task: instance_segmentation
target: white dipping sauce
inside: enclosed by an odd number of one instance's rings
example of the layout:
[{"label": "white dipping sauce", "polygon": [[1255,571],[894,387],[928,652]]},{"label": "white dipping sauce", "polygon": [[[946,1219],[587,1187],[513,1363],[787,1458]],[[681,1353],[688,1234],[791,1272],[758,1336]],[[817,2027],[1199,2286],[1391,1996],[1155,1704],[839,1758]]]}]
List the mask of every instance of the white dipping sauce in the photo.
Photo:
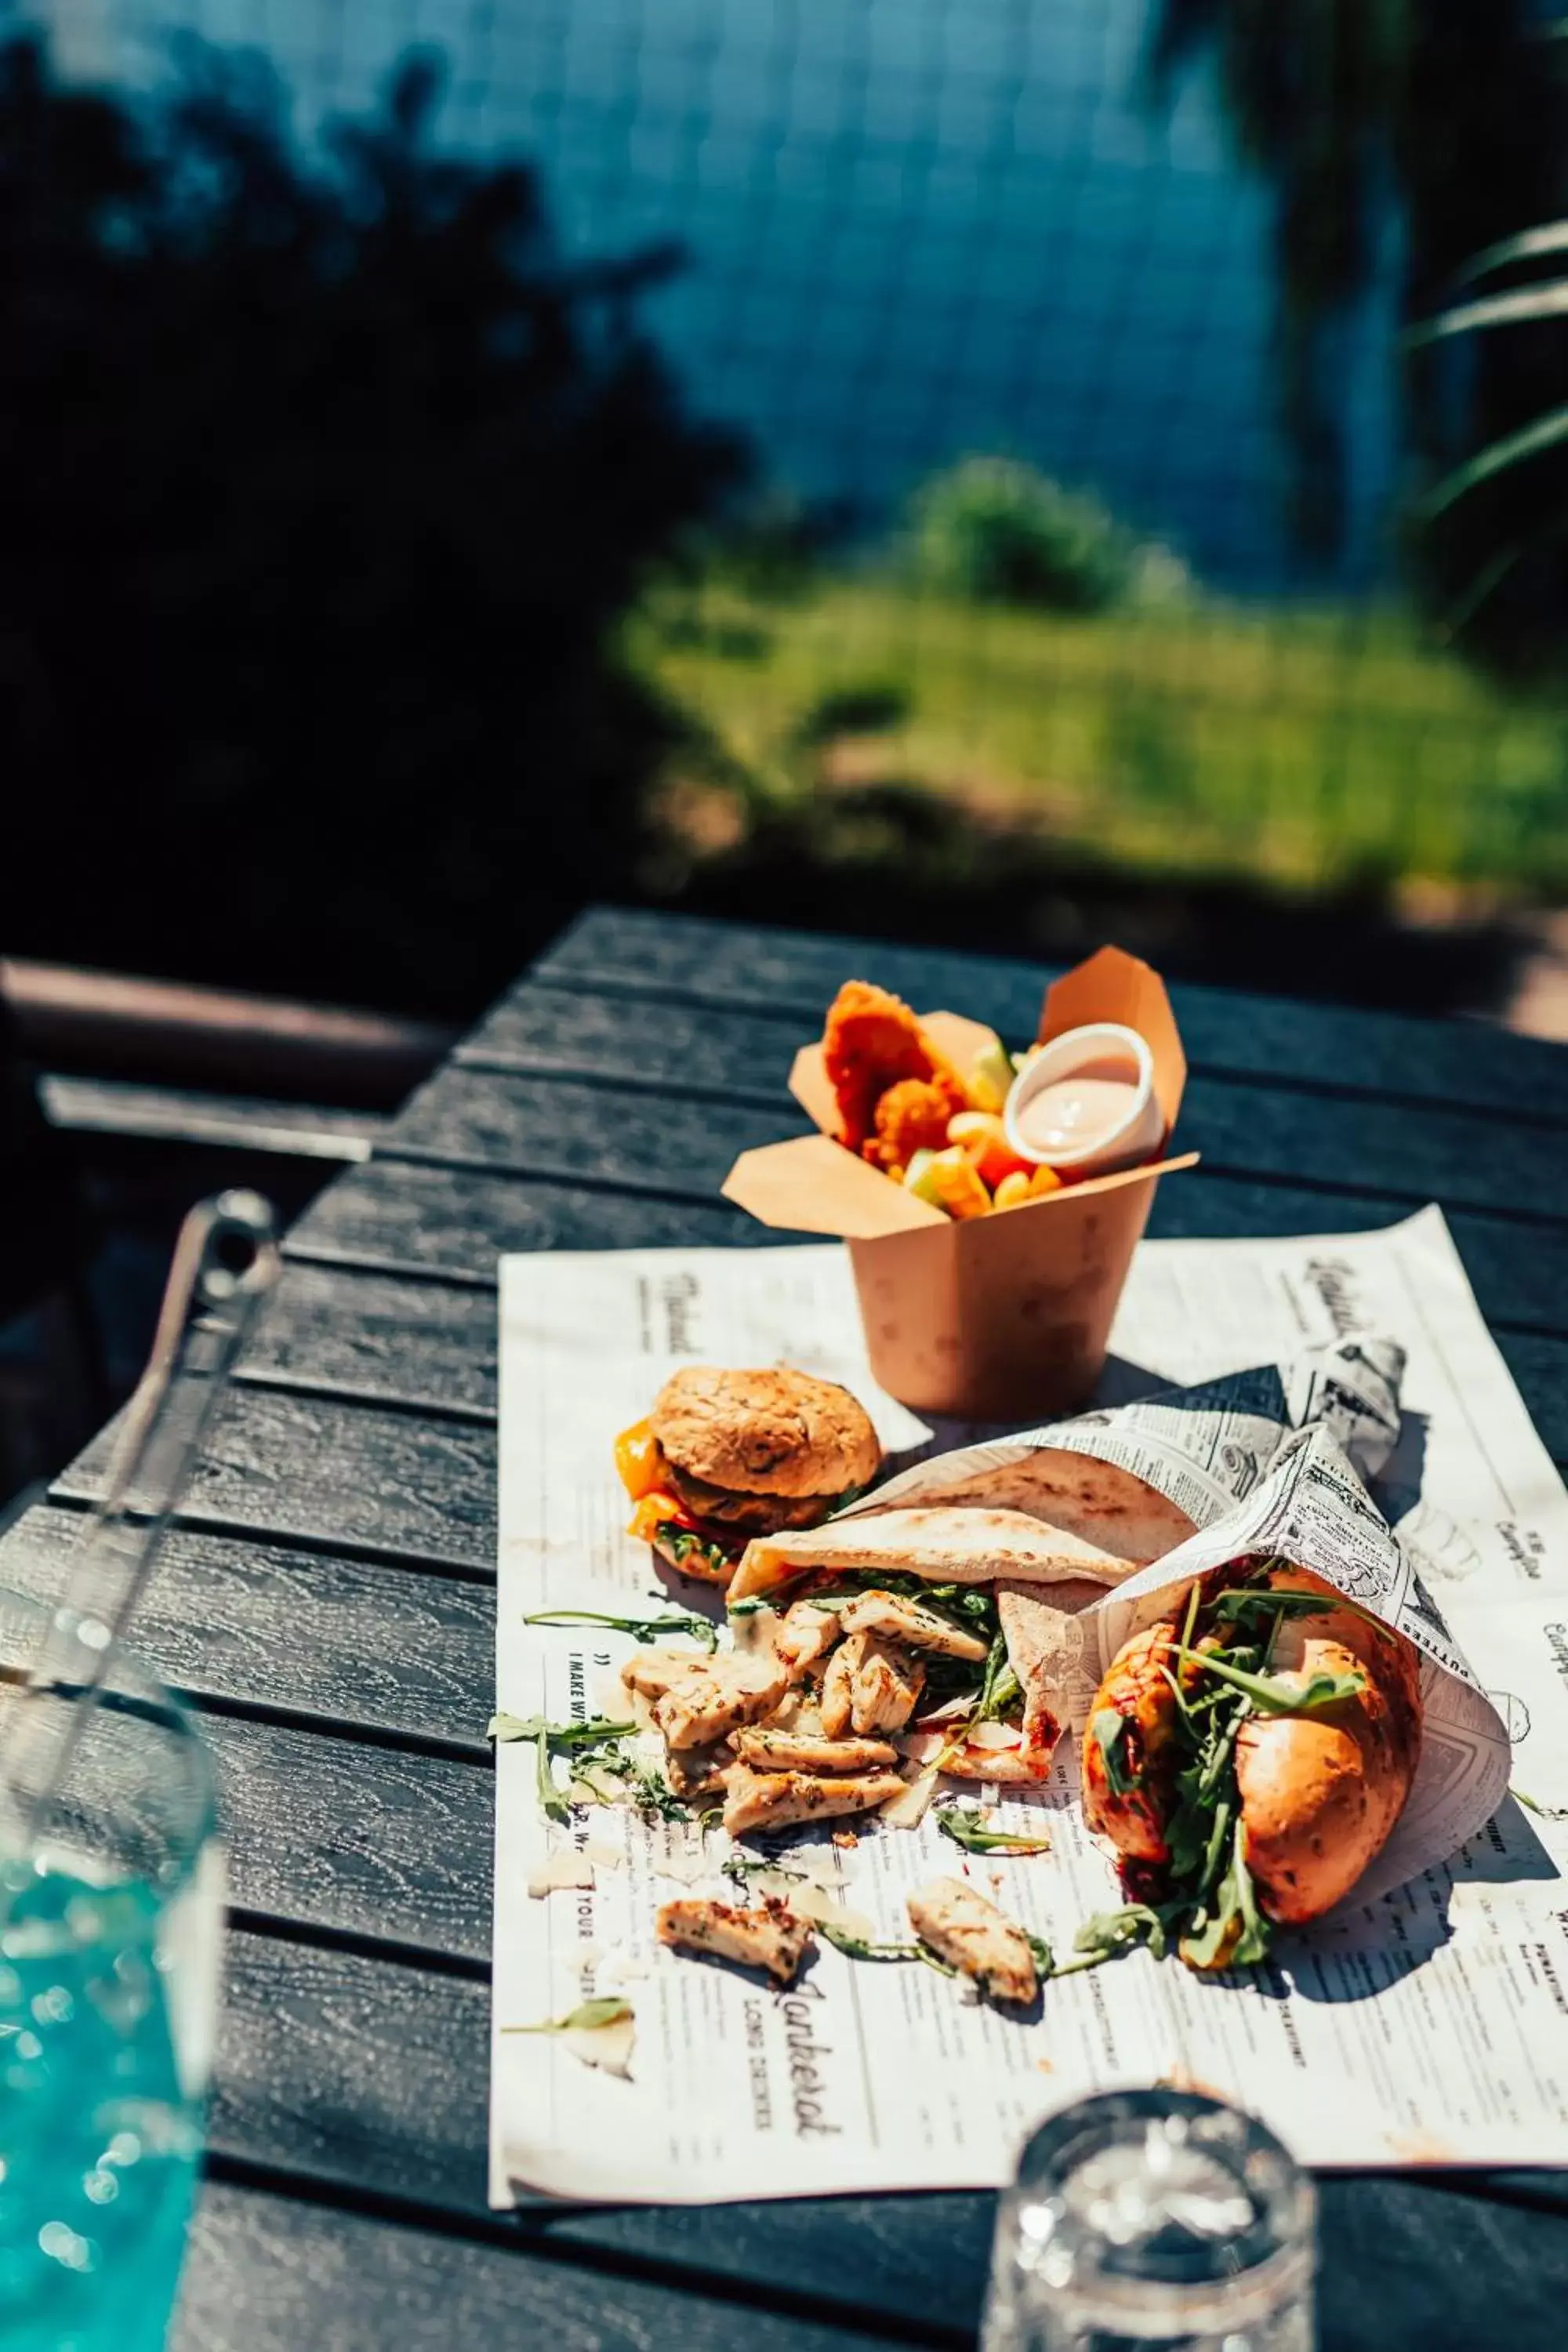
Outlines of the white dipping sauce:
[{"label": "white dipping sauce", "polygon": [[1113,1136],[1129,1122],[1140,1091],[1135,1066],[1119,1059],[1098,1058],[1089,1061],[1069,1076],[1044,1087],[1018,1107],[1016,1122],[1017,1136],[1026,1148],[1048,1161],[1058,1153],[1080,1156]]}]

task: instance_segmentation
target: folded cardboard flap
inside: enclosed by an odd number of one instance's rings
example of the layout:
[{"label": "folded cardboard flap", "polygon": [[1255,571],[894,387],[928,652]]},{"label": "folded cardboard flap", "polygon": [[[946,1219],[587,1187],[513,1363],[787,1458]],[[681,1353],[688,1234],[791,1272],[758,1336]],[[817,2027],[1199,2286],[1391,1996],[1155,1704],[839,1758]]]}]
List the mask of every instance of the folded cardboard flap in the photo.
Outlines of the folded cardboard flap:
[{"label": "folded cardboard flap", "polygon": [[767,1226],[849,1239],[873,1238],[925,1226],[948,1226],[947,1216],[828,1137],[820,1133],[749,1150],[738,1157],[721,1188],[722,1194]]}]

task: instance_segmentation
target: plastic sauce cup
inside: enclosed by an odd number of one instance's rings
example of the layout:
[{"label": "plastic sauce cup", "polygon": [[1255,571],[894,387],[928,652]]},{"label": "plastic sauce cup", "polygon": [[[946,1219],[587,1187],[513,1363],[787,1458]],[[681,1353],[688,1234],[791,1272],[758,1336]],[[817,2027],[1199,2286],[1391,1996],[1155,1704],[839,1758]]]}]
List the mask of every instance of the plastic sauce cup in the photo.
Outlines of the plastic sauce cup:
[{"label": "plastic sauce cup", "polygon": [[1121,1024],[1099,1023],[1074,1028],[1053,1038],[1028,1060],[1009,1090],[1003,1117],[1008,1143],[1021,1159],[1081,1178],[1117,1171],[1151,1159],[1163,1140],[1164,1117],[1153,1088],[1153,1063],[1150,1046],[1137,1032]]}]

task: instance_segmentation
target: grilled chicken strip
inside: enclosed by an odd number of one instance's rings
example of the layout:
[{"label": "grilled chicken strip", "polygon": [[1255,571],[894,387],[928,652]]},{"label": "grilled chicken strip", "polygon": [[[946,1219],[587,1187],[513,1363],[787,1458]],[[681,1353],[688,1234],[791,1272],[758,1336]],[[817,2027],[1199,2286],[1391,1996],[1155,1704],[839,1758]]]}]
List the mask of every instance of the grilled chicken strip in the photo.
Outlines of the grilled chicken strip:
[{"label": "grilled chicken strip", "polygon": [[863,1772],[880,1767],[896,1767],[900,1752],[888,1742],[869,1738],[833,1740],[806,1732],[763,1728],[739,1730],[733,1737],[732,1747],[743,1763],[762,1770],[793,1770],[812,1773]]},{"label": "grilled chicken strip", "polygon": [[873,1589],[858,1596],[837,1612],[839,1624],[847,1635],[868,1630],[914,1649],[980,1664],[988,1659],[989,1643],[962,1630],[940,1613],[912,1600]]},{"label": "grilled chicken strip", "polygon": [[791,1771],[759,1773],[739,1765],[728,1775],[728,1792],[722,1823],[729,1835],[739,1836],[753,1831],[780,1829],[801,1822],[823,1820],[867,1811],[901,1793],[906,1784],[896,1772],[881,1771],[852,1777],[816,1776]]},{"label": "grilled chicken strip", "polygon": [[693,1653],[650,1649],[639,1652],[624,1664],[619,1677],[627,1688],[651,1700],[661,1697],[707,1660]]},{"label": "grilled chicken strip", "polygon": [[673,1795],[690,1803],[703,1798],[721,1799],[727,1791],[726,1771],[732,1768],[733,1759],[728,1745],[721,1744],[710,1747],[680,1750],[667,1748],[664,1768],[666,1780]]},{"label": "grilled chicken strip", "polygon": [[912,1714],[924,1685],[924,1668],[905,1649],[867,1631],[850,1634],[832,1654],[823,1685],[820,1711],[823,1731],[835,1741],[852,1730],[860,1737],[904,1727]]},{"label": "grilled chicken strip", "polygon": [[964,1881],[943,1877],[931,1882],[907,1897],[908,1915],[917,1934],[939,1957],[975,1980],[989,1998],[1026,2005],[1035,1999],[1038,1984],[1035,1958],[1024,1931],[994,1905]]},{"label": "grilled chicken strip", "polygon": [[767,1898],[761,1908],[741,1908],[715,1900],[691,1898],[669,1901],[658,1908],[656,1925],[659,1940],[671,1948],[706,1954],[764,1970],[779,1986],[789,1985],[816,1942],[811,1923],[795,1916],[781,1900]]},{"label": "grilled chicken strip", "polygon": [[790,1664],[797,1675],[803,1675],[822,1658],[839,1636],[840,1628],[837,1612],[804,1601],[794,1603],[785,1613],[773,1637],[777,1653]]},{"label": "grilled chicken strip", "polygon": [[653,1719],[672,1749],[687,1749],[711,1744],[740,1727],[767,1715],[784,1696],[789,1684],[783,1666],[731,1654],[696,1660],[689,1672],[652,1703]]}]

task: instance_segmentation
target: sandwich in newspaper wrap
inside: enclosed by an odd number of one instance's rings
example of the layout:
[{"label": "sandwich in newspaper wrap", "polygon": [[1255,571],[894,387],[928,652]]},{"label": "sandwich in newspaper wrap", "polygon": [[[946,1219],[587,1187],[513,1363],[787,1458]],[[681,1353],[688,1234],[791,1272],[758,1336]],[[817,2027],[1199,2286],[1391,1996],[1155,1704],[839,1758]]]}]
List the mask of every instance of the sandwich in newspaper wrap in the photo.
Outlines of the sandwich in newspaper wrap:
[{"label": "sandwich in newspaper wrap", "polygon": [[1228,1516],[1124,1583],[1082,1617],[1086,1664],[1101,1677],[1080,1725],[1083,1800],[1087,1822],[1115,1846],[1131,1903],[1100,1930],[1176,1948],[1196,1969],[1218,1969],[1262,1960],[1274,1928],[1306,1926],[1352,1895],[1363,1904],[1446,1858],[1486,1823],[1508,1790],[1510,1747],[1505,1726],[1453,1643],[1414,1565],[1327,1425],[1319,1423],[1283,1446],[1263,1486]]}]

